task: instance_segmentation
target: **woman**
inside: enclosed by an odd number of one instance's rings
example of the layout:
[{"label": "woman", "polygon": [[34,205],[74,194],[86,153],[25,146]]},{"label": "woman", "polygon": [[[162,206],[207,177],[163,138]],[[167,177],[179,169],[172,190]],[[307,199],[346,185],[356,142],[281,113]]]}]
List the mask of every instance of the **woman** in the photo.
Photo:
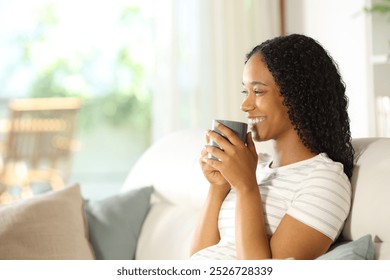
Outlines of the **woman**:
[{"label": "woman", "polygon": [[[315,259],[326,252],[339,235],[350,210],[351,194],[350,179],[352,175],[353,158],[345,87],[335,63],[323,48],[313,39],[302,35],[294,34],[269,40],[254,48],[247,56],[243,73],[243,90],[244,98],[241,108],[247,115],[250,128],[247,145],[243,143],[231,130],[221,124],[217,127],[229,140],[210,130],[206,134],[206,141],[214,140],[222,149],[206,145],[201,154],[201,168],[210,185],[208,196],[197,228],[194,235],[191,249],[192,259],[267,259],[274,258]],[[253,140],[264,141],[274,139],[276,154],[270,161],[265,157],[258,157]],[[210,153],[221,160],[213,160],[206,157]]]}]

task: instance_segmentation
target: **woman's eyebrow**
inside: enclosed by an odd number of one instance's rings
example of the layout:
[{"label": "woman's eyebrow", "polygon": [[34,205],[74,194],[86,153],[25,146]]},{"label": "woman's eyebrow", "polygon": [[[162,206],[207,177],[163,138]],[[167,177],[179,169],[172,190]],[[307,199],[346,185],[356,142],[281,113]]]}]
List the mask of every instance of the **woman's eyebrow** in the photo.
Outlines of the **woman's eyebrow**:
[{"label": "woman's eyebrow", "polygon": [[[261,85],[266,86],[268,85],[264,83],[259,81],[252,81],[250,84],[250,85],[254,86],[257,85]],[[243,81],[242,84],[243,85],[245,85]]]}]

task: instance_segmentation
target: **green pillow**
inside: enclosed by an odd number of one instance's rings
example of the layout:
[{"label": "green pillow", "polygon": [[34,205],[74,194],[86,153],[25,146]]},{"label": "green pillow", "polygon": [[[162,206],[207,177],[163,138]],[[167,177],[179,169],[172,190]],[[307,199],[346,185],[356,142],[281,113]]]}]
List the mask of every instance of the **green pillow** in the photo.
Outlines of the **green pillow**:
[{"label": "green pillow", "polygon": [[88,222],[89,232],[89,238],[95,253],[96,259],[105,260],[129,260],[135,258],[136,247],[139,235],[150,206],[150,198],[153,188],[151,187],[145,187],[132,190],[112,196],[100,201],[86,201],[85,210]]},{"label": "green pillow", "polygon": [[371,235],[368,234],[354,241],[344,242],[333,245],[327,253],[316,259],[318,260],[373,260],[374,258],[375,250]]}]

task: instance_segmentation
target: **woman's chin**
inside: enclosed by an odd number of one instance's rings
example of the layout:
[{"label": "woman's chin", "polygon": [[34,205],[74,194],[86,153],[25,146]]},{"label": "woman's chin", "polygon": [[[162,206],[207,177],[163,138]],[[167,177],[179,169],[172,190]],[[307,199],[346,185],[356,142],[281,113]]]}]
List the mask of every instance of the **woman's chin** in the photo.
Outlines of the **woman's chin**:
[{"label": "woman's chin", "polygon": [[257,127],[251,127],[251,131],[252,137],[253,140],[258,142],[263,141],[264,141],[259,133],[256,128]]}]

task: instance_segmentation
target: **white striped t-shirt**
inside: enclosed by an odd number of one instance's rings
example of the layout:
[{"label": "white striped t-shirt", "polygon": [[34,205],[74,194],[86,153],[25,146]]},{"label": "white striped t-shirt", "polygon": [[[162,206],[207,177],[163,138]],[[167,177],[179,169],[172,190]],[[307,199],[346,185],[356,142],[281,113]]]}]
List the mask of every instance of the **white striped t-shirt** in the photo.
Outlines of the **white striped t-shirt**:
[{"label": "white striped t-shirt", "polygon": [[[271,162],[268,157],[259,156],[259,164],[257,168],[257,180],[262,200],[267,232],[270,237],[274,233],[284,215],[287,214],[324,234],[334,241],[340,233],[349,213],[351,202],[351,185],[343,170],[343,165],[330,159],[324,152],[312,158],[279,168],[270,168]],[[233,188],[227,196],[221,207],[218,223],[221,239],[218,244],[204,249],[193,255],[191,259],[236,259],[235,238],[235,208],[236,194]]]}]

